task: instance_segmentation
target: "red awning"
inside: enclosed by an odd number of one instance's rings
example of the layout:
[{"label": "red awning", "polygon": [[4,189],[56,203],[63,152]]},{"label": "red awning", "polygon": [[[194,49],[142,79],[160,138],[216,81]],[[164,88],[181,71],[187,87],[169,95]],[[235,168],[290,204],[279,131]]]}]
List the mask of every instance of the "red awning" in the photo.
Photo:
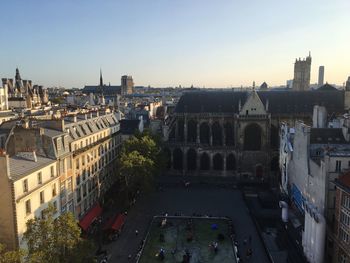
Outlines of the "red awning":
[{"label": "red awning", "polygon": [[111,226],[111,229],[116,231],[121,229],[125,222],[126,217],[125,214],[119,214]]},{"label": "red awning", "polygon": [[79,224],[84,231],[86,231],[93,221],[102,213],[102,209],[99,204],[95,204],[84,217],[82,220],[80,220]]}]

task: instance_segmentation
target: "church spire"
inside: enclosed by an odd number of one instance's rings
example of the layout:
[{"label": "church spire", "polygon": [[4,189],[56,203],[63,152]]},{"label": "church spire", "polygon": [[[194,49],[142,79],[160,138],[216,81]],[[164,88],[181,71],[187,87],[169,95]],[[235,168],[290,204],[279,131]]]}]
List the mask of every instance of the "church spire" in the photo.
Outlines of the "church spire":
[{"label": "church spire", "polygon": [[103,82],[102,71],[100,67],[100,85],[101,89],[103,86]]}]

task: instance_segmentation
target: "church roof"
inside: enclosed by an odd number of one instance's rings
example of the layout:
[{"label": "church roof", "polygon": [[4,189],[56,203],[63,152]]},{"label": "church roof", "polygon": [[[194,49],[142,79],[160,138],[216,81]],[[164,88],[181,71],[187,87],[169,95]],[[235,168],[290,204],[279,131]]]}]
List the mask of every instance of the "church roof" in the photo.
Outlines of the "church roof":
[{"label": "church roof", "polygon": [[339,89],[337,89],[333,86],[327,83],[325,84],[316,90],[321,91],[335,91]]},{"label": "church roof", "polygon": [[[104,95],[110,95],[117,94],[121,94],[121,86],[117,86],[103,85],[102,87],[102,91]],[[86,85],[88,86],[84,86],[84,87],[82,90],[83,93],[99,93],[101,92],[100,87],[99,85]]]},{"label": "church roof", "polygon": [[239,100],[241,100],[241,105],[245,102],[248,95],[248,93],[244,91],[197,91],[192,92],[184,93],[177,104],[175,110],[176,113],[189,113],[212,112],[214,113],[219,112],[223,112],[227,113],[231,112],[233,113],[237,113],[239,109]]},{"label": "church roof", "polygon": [[[319,91],[320,90],[310,91],[272,91],[259,91],[257,92],[265,107],[268,100],[268,112],[275,114],[289,114],[293,113],[302,114],[311,114],[313,111],[313,106],[316,105],[325,106],[329,113],[340,113],[344,111],[344,92],[339,90]],[[175,108],[175,113],[199,113],[203,112],[212,113],[239,113],[239,103],[240,101],[242,108],[247,98],[249,93],[248,91],[195,91],[193,92],[185,92],[181,97]]]}]

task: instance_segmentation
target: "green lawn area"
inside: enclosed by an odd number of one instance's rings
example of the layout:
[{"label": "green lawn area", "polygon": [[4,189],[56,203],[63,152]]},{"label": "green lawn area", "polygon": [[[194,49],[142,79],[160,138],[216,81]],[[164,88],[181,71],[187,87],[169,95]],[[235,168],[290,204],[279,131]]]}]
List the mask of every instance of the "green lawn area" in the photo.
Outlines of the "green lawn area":
[{"label": "green lawn area", "polygon": [[[167,218],[167,224],[164,228],[160,226],[162,219],[160,218],[155,218],[151,224],[149,234],[147,238],[145,246],[139,262],[142,263],[149,263],[160,262],[169,263],[182,262],[186,249],[191,253],[191,263],[208,262],[217,263],[236,262],[233,249],[232,242],[229,236],[229,225],[227,220],[223,219],[193,218],[195,219],[173,218]],[[156,255],[162,247],[165,251],[165,257],[163,261],[157,258]],[[213,249],[208,246],[214,242],[218,242],[218,251],[216,254]],[[223,240],[218,239],[219,234],[223,235]],[[212,229],[213,224],[217,224],[217,229]],[[164,237],[164,241],[159,240],[162,234]],[[192,241],[186,240],[192,235]],[[193,223],[189,223],[191,219]]]}]

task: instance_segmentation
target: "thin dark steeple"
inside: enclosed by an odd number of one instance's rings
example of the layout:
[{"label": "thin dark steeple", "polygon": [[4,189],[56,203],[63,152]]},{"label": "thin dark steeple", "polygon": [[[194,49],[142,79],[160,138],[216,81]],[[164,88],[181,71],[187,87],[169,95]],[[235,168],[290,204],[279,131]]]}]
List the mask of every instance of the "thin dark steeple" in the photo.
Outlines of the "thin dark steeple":
[{"label": "thin dark steeple", "polygon": [[100,67],[100,85],[101,89],[103,86],[103,82],[102,71]]}]

